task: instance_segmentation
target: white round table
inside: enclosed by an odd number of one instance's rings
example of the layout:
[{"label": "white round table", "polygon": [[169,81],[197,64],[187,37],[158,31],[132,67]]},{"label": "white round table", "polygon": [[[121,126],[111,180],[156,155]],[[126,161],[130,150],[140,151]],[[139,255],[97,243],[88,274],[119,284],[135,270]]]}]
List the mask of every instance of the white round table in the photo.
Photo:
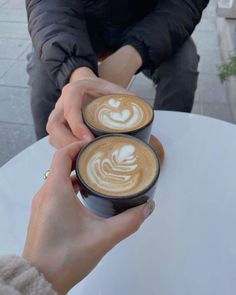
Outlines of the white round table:
[{"label": "white round table", "polygon": [[[70,294],[99,295],[210,295],[236,295],[236,289],[236,130],[236,126],[222,121],[192,114],[159,111],[156,114],[153,132],[162,142],[165,150],[165,159],[159,179],[155,198],[157,207],[152,215],[137,233],[121,243],[108,253],[93,272],[79,284],[71,290]],[[10,161],[0,169],[0,255],[12,253],[20,254],[23,247],[29,215],[31,198],[43,182],[43,173],[48,169],[53,151],[46,138],[29,147]]]}]

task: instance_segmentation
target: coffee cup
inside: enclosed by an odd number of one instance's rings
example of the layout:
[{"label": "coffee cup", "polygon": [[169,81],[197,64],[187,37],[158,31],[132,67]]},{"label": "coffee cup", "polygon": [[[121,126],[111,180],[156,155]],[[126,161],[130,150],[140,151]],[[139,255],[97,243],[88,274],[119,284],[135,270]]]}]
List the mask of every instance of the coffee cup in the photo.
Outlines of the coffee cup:
[{"label": "coffee cup", "polygon": [[112,94],[97,98],[84,107],[82,111],[83,117],[84,122],[91,131],[95,136],[95,137],[108,134],[126,134],[131,135],[140,139],[148,143],[151,132],[152,125],[154,117],[154,112],[151,106],[146,102],[142,99],[136,96],[131,95],[117,94]]},{"label": "coffee cup", "polygon": [[155,189],[160,170],[160,164],[157,156],[150,146],[141,140],[132,136],[121,134],[111,134],[98,137],[81,149],[76,161],[76,174],[81,188],[80,192],[84,203],[91,211],[100,216],[109,217],[120,213],[127,209],[143,204],[154,197]]}]

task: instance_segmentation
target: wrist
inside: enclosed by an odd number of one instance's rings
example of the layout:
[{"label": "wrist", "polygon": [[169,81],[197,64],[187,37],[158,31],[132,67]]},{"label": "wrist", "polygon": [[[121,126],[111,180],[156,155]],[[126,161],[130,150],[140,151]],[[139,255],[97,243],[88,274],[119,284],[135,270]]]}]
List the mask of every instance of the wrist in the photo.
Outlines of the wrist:
[{"label": "wrist", "polygon": [[129,45],[125,45],[118,50],[121,51],[121,54],[123,54],[127,57],[126,58],[130,63],[134,69],[138,70],[142,65],[142,59],[139,53],[133,46]]},{"label": "wrist", "polygon": [[72,82],[82,80],[87,78],[91,78],[92,76],[92,78],[97,77],[91,69],[87,67],[82,67],[75,69],[72,73],[70,77],[70,82]]},{"label": "wrist", "polygon": [[130,81],[133,76],[138,70],[142,65],[142,59],[140,55],[136,49],[130,45],[124,45],[111,55],[103,61],[99,67],[99,77],[114,83],[123,87],[127,87]]},{"label": "wrist", "polygon": [[68,287],[68,283],[66,279],[64,277],[63,270],[64,266],[63,263],[58,263],[58,259],[53,259],[51,254],[49,259],[49,256],[46,260],[45,257],[31,257],[31,255],[27,255],[26,253],[23,253],[22,258],[23,258],[28,261],[28,263],[36,269],[39,273],[43,274],[44,277],[47,282],[51,284],[52,288],[60,295],[65,295],[69,291],[71,287]]}]

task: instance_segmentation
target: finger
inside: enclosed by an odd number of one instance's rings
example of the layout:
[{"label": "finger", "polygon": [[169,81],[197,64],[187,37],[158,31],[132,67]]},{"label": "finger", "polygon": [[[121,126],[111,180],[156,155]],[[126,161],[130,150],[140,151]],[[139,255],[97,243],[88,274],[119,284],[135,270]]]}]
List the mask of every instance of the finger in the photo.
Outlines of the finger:
[{"label": "finger", "polygon": [[138,230],[138,229],[144,221],[153,211],[155,207],[155,202],[151,200],[149,201],[143,205],[138,206],[130,209],[120,214],[110,218],[106,220],[106,235],[109,236],[111,242],[111,246],[113,246],[120,241],[127,237],[133,233]]},{"label": "finger", "polygon": [[63,115],[65,119],[68,123],[72,131],[73,135],[77,137],[79,139],[84,140],[88,142],[92,140],[94,137],[92,133],[89,130],[84,124],[82,114],[82,104],[86,94],[86,90],[81,80],[80,83],[76,83],[76,88],[72,89],[71,87],[67,87],[63,93]]},{"label": "finger", "polygon": [[46,128],[47,128],[47,132],[49,133],[49,143],[54,146],[54,147],[59,148],[63,147],[69,144],[78,140],[72,133],[71,131],[64,121],[62,104],[58,101],[55,107],[55,108],[51,113],[48,120]]},{"label": "finger", "polygon": [[70,129],[64,124],[66,123],[59,122],[55,122],[51,129],[51,131],[48,138],[50,144],[58,149],[61,148],[62,148],[74,142],[78,142],[78,138],[74,136]]},{"label": "finger", "polygon": [[81,148],[84,144],[84,142],[78,141],[77,141],[59,150],[54,154],[49,174],[48,179],[53,179],[60,183],[60,181],[67,179],[70,176],[72,168],[73,161],[79,152]]},{"label": "finger", "polygon": [[89,142],[94,138],[93,134],[90,131],[85,125],[83,121],[82,113],[81,108],[82,108],[81,104],[78,98],[77,102],[76,100],[69,100],[65,103],[65,107],[64,116],[68,123],[71,129],[73,134],[79,139]]}]

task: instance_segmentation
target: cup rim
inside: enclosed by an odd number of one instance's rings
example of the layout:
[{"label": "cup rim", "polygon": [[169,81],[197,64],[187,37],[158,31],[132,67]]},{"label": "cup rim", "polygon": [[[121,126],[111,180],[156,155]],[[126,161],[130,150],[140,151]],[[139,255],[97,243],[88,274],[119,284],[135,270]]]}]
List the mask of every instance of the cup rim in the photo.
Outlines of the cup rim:
[{"label": "cup rim", "polygon": [[[152,188],[158,180],[160,172],[160,161],[159,157],[155,151],[150,145],[136,137],[130,135],[124,134],[107,134],[95,138],[95,139],[83,147],[81,149],[77,156],[75,169],[76,175],[78,179],[86,189],[92,193],[96,196],[104,199],[115,200],[122,200],[133,199],[140,196],[144,194]],[[79,161],[80,158],[85,149],[95,142],[101,140],[106,137],[114,137],[114,136],[131,138],[140,142],[145,146],[151,150],[155,157],[157,162],[158,168],[156,173],[155,176],[150,184],[142,190],[134,194],[132,194],[128,196],[122,196],[122,195],[118,197],[114,196],[114,197],[101,193],[95,190],[86,183],[80,175],[78,167]]]},{"label": "cup rim", "polygon": [[133,97],[135,97],[141,100],[149,106],[151,110],[152,114],[152,116],[148,122],[144,125],[134,130],[127,131],[123,131],[119,130],[119,131],[110,130],[105,130],[97,127],[89,123],[85,118],[83,112],[89,104],[94,102],[95,100],[100,98],[103,97],[107,97],[112,95],[116,96],[120,96],[123,94],[115,93],[113,94],[105,95],[97,97],[97,98],[92,101],[82,109],[82,117],[84,122],[90,130],[101,133],[105,135],[112,134],[134,134],[144,129],[152,123],[154,119],[154,111],[151,105],[142,98],[136,95],[124,94],[124,96]]}]

